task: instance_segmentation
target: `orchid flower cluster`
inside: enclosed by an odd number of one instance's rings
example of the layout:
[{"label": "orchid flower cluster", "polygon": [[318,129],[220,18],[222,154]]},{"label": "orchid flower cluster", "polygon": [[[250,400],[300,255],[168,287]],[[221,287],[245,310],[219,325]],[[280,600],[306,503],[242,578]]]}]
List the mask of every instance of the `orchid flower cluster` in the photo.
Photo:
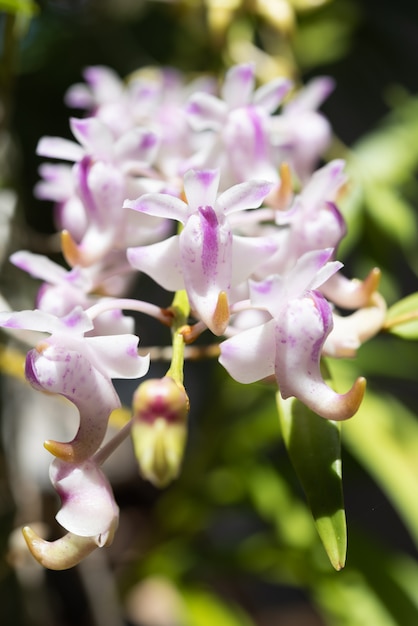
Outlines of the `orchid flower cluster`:
[{"label": "orchid flower cluster", "polygon": [[[79,411],[80,425],[71,442],[46,441],[44,445],[53,456],[49,477],[63,504],[56,517],[68,534],[52,543],[40,538],[27,526],[23,532],[31,552],[44,566],[60,570],[74,565],[98,546],[110,545],[118,522],[118,508],[101,464],[130,433],[143,476],[162,487],[178,474],[185,442],[189,402],[182,376],[186,347],[206,330],[215,337],[219,362],[235,380],[245,384],[266,379],[274,380],[282,398],[295,397],[326,420],[347,420],[357,411],[365,391],[365,380],[359,377],[348,391],[340,395],[324,381],[321,371],[321,356],[353,357],[361,343],[379,331],[385,315],[385,303],[377,291],[380,272],[374,268],[363,282],[342,276],[336,250],[347,229],[337,203],[346,186],[343,160],[334,160],[316,170],[331,140],[331,126],[318,109],[333,87],[331,79],[318,77],[298,92],[289,80],[280,77],[256,89],[254,64],[242,64],[230,68],[219,89],[212,79],[200,78],[189,83],[175,70],[142,70],[124,82],[110,69],[99,66],[85,69],[85,83],[72,86],[65,97],[69,106],[83,110],[83,116],[69,120],[74,140],[46,136],[39,141],[38,154],[52,160],[42,165],[35,196],[54,202],[57,228],[61,234],[62,253],[68,269],[43,256],[26,251],[14,252],[11,263],[42,282],[34,310],[0,313],[0,325],[7,330],[24,329],[39,333],[39,341],[26,355],[25,377],[34,389],[66,397]],[[150,358],[139,353],[133,318],[124,313],[132,310],[154,317],[172,330],[172,361],[165,377],[140,382],[132,404],[132,419],[110,440],[103,444],[111,414],[121,403],[112,379],[140,379],[148,373]],[[146,274],[173,295],[172,306],[164,309],[144,300],[128,297],[137,272]]]}]

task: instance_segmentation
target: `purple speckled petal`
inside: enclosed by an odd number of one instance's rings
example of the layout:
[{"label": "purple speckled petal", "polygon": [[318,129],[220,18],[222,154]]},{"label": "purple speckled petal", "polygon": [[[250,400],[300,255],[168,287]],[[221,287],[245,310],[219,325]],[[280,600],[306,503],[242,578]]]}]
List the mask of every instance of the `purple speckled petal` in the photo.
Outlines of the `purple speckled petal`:
[{"label": "purple speckled petal", "polygon": [[231,67],[226,74],[224,82],[221,91],[222,98],[224,99],[230,109],[249,104],[254,90],[255,80],[255,63],[245,63]]},{"label": "purple speckled petal", "polygon": [[53,485],[61,499],[62,505],[56,516],[57,521],[68,531],[83,537],[89,537],[106,536],[117,525],[119,510],[115,502],[111,487],[107,479],[99,467],[90,459],[77,464],[69,463],[55,458],[50,467],[50,478]]},{"label": "purple speckled petal", "polygon": [[25,372],[27,380],[36,388],[48,392],[62,395],[76,406],[80,414],[80,423],[78,431],[74,439],[66,444],[59,444],[65,456],[77,462],[83,461],[95,453],[101,444],[106,433],[109,415],[112,411],[120,406],[119,398],[114,389],[111,380],[93,366],[88,358],[79,352],[71,351],[67,346],[47,345],[42,351],[32,350],[27,354]]},{"label": "purple speckled petal", "polygon": [[320,361],[323,345],[332,328],[332,310],[326,300],[316,292],[311,292],[310,297],[292,300],[287,305],[275,321],[276,327],[276,348],[275,371],[281,394],[283,398],[296,397],[317,414],[327,419],[337,420],[346,419],[352,416],[361,402],[364,386],[360,384],[361,389],[355,390],[353,399],[353,389],[347,394],[342,395],[337,393],[324,382],[320,369]]},{"label": "purple speckled petal", "polygon": [[232,267],[232,234],[227,224],[219,222],[215,212],[212,207],[202,207],[197,214],[191,216],[180,235],[180,246],[181,264],[184,281],[191,305],[198,312],[199,318],[216,334],[220,334],[214,324],[213,319],[220,292],[225,292],[228,297],[231,285]]},{"label": "purple speckled petal", "polygon": [[275,344],[275,329],[274,320],[271,320],[265,324],[243,331],[233,337],[223,341],[220,345],[221,356],[219,357],[219,361],[232,377],[239,382],[247,384],[263,379],[274,374]]}]

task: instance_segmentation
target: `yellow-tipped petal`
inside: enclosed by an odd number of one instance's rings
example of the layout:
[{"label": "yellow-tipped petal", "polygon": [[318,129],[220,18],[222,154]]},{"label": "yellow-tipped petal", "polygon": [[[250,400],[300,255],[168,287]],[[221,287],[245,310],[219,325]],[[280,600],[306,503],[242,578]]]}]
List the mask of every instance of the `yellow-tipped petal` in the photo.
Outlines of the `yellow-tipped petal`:
[{"label": "yellow-tipped petal", "polygon": [[367,294],[370,298],[378,289],[380,283],[381,275],[381,270],[376,267],[371,270],[368,275],[364,280],[362,284],[363,289],[365,294]]},{"label": "yellow-tipped petal", "polygon": [[46,440],[44,443],[44,448],[54,456],[64,461],[71,463],[75,463],[75,456],[73,447],[71,443],[65,443],[52,440]]},{"label": "yellow-tipped petal", "polygon": [[277,193],[277,209],[282,210],[288,207],[293,194],[292,179],[290,168],[287,162],[283,162],[280,166],[280,186]]},{"label": "yellow-tipped petal", "polygon": [[227,294],[224,290],[219,293],[217,304],[212,318],[212,329],[215,334],[219,336],[223,334],[228,324],[230,316],[229,306]]},{"label": "yellow-tipped petal", "polygon": [[63,255],[67,263],[72,267],[78,265],[82,265],[81,260],[81,255],[77,244],[74,240],[68,230],[63,230],[61,233],[61,247]]},{"label": "yellow-tipped petal", "polygon": [[34,558],[42,565],[47,568],[53,570],[63,570],[71,568],[79,563],[98,547],[94,537],[82,537],[68,533],[59,539],[51,542],[45,540],[40,537],[28,526],[22,529],[23,535],[29,549]]},{"label": "yellow-tipped petal", "polygon": [[69,442],[60,442],[53,440],[46,440],[44,443],[44,448],[54,456],[64,461],[71,463],[78,463],[83,461],[91,455],[92,449],[91,451],[90,441],[83,441],[83,439],[78,439],[76,438]]},{"label": "yellow-tipped petal", "polygon": [[363,399],[366,387],[366,379],[363,377],[358,377],[350,390],[342,396],[342,401],[337,415],[334,415],[331,419],[342,421],[351,418],[358,410]]}]

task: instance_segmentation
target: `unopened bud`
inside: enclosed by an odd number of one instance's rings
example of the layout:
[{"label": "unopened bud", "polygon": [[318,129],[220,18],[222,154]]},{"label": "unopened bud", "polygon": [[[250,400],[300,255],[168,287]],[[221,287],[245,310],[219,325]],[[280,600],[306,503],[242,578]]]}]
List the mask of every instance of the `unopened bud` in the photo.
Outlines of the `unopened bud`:
[{"label": "unopened bud", "polygon": [[133,397],[133,410],[134,420],[132,428],[132,436],[135,453],[142,475],[158,487],[163,487],[176,478],[179,472],[185,446],[187,431],[187,418],[189,410],[189,400],[183,386],[176,383],[171,377],[167,376],[160,379],[151,379],[144,382],[139,386]]}]

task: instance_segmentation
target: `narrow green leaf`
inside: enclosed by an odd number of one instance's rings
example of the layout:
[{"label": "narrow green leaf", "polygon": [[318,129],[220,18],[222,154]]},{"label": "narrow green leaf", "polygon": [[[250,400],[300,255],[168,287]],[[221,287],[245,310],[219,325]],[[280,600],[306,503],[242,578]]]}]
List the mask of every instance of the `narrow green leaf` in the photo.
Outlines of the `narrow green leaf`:
[{"label": "narrow green leaf", "polygon": [[418,339],[418,291],[402,299],[389,308],[386,319],[386,327],[391,333],[406,339]]},{"label": "narrow green leaf", "polygon": [[345,514],[343,500],[341,468],[341,446],[339,425],[334,422],[326,420],[312,412],[295,398],[284,400],[277,393],[279,414],[283,438],[291,461],[305,493],[314,518],[317,529],[331,563],[336,570],[340,570],[345,565],[347,539]]}]

